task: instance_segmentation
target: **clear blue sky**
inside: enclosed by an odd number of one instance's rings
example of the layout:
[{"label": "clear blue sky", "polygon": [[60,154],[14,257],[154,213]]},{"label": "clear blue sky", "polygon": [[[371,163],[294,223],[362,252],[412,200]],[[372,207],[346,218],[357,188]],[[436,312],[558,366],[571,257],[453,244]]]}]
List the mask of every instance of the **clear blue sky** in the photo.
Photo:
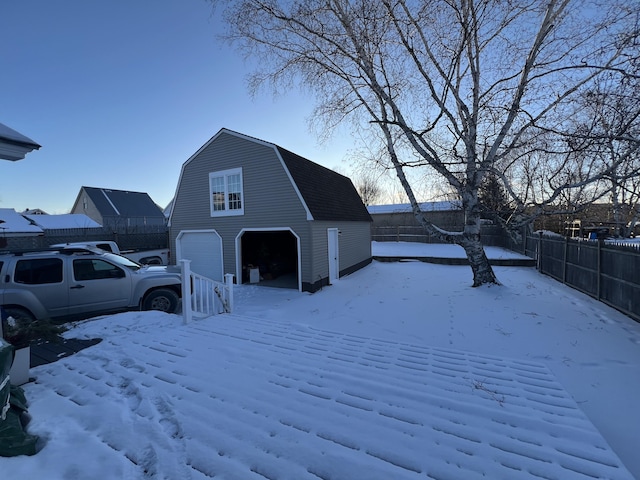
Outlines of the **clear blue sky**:
[{"label": "clear blue sky", "polygon": [[3,0],[0,6],[0,122],[31,138],[43,147],[17,162],[0,161],[0,208],[40,208],[50,213],[69,213],[81,186],[88,186],[146,192],[163,208],[173,197],[182,164],[221,128],[225,127],[275,143],[330,168],[349,169],[343,160],[350,146],[347,137],[337,137],[321,145],[307,128],[314,99],[295,94],[273,98],[268,92],[252,99],[246,87],[246,77],[252,66],[215,36],[221,32],[219,13],[212,17],[211,4],[202,0]]}]

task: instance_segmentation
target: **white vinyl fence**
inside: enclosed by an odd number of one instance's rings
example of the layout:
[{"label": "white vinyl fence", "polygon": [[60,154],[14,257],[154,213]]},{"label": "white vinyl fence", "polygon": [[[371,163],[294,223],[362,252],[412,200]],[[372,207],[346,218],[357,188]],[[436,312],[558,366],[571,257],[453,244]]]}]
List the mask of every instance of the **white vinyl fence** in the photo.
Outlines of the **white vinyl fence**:
[{"label": "white vinyl fence", "polygon": [[185,323],[189,323],[195,318],[203,318],[222,313],[231,313],[233,309],[233,274],[226,274],[224,283],[213,280],[198,274],[191,271],[190,266],[191,260],[180,260],[182,276],[182,310]]}]

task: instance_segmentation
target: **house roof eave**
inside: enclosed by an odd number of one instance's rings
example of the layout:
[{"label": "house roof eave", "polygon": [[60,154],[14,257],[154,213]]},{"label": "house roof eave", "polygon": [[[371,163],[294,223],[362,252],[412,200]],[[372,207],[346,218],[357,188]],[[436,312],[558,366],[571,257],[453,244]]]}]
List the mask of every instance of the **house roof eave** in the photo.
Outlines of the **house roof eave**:
[{"label": "house roof eave", "polygon": [[25,136],[5,125],[0,122],[0,159],[4,159],[14,161],[24,159],[27,154],[34,150],[38,150],[42,146]]}]

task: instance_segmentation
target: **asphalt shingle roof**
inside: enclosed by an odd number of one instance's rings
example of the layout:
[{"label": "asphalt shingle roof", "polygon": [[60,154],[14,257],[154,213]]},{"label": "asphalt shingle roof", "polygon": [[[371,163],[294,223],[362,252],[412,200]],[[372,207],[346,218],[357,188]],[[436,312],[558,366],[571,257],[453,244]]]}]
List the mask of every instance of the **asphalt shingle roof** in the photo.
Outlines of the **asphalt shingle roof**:
[{"label": "asphalt shingle roof", "polygon": [[136,192],[88,187],[82,187],[89,196],[103,216],[144,217],[157,217],[164,218],[163,212],[152,200],[147,193]]},{"label": "asphalt shingle roof", "polygon": [[283,148],[276,146],[283,160],[314,219],[318,221],[364,221],[368,222],[372,220],[358,193],[350,179],[336,172],[315,163]]}]

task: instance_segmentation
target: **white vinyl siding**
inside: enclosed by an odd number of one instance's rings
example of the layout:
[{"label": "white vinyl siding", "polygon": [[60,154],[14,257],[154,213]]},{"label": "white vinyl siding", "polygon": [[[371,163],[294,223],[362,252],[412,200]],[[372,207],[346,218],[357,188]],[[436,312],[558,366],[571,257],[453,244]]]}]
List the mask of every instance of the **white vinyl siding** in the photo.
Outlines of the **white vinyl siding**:
[{"label": "white vinyl siding", "polygon": [[244,215],[244,200],[243,191],[242,168],[236,168],[227,170],[209,173],[210,203],[211,217],[219,216]]}]

